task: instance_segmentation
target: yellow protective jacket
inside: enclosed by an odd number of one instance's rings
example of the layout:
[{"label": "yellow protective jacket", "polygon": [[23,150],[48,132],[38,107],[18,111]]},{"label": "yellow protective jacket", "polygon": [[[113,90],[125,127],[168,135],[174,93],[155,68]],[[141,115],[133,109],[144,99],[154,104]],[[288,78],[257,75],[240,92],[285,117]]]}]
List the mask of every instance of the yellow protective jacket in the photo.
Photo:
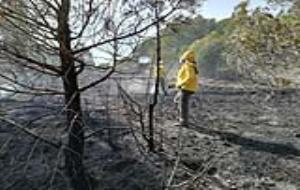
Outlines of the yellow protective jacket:
[{"label": "yellow protective jacket", "polygon": [[177,74],[177,78],[176,87],[180,89],[188,91],[195,92],[197,91],[199,87],[198,80],[198,75],[199,71],[197,67],[195,55],[194,51],[188,51],[183,54],[183,55],[180,59],[180,60],[182,63],[182,64]]}]

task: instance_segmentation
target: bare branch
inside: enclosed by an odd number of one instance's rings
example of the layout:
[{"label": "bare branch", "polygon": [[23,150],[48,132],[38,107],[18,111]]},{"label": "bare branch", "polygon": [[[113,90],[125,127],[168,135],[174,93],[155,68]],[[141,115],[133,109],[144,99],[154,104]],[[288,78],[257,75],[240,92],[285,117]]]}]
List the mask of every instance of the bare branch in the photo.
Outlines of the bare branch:
[{"label": "bare branch", "polygon": [[59,94],[63,94],[63,92],[59,92],[59,91],[53,89],[43,88],[38,88],[31,86],[25,84],[18,81],[14,79],[12,79],[0,73],[0,78],[2,78],[8,81],[21,87],[26,88],[29,90],[43,92],[45,92]]},{"label": "bare branch", "polygon": [[87,85],[79,89],[80,92],[82,92],[92,87],[93,87],[106,80],[113,74],[115,69],[114,68],[113,66],[103,77],[95,81],[94,81]]},{"label": "bare branch", "polygon": [[19,129],[29,135],[35,139],[37,139],[57,149],[61,148],[59,147],[61,146],[57,144],[41,137],[38,135],[25,128],[21,125],[10,119],[5,118],[1,117],[0,116],[0,120],[4,121],[6,123],[10,124],[12,126],[17,127],[15,128]]},{"label": "bare branch", "polygon": [[167,13],[166,14],[155,21],[138,30],[132,31],[134,32],[129,32],[129,33],[124,35],[113,37],[114,38],[104,40],[99,42],[82,48],[77,50],[73,51],[74,54],[78,54],[78,53],[87,51],[91,49],[114,41],[118,41],[124,39],[129,38],[135,35],[142,33],[146,31],[152,27],[156,25],[157,22],[161,22],[161,21],[166,19],[168,17],[177,9],[175,7]]},{"label": "bare branch", "polygon": [[52,65],[50,65],[46,63],[42,63],[29,57],[18,53],[10,50],[6,47],[3,47],[2,45],[2,50],[9,54],[14,56],[19,59],[26,61],[36,66],[37,66],[42,69],[47,69],[51,71],[56,73],[57,74],[61,74],[61,70],[59,68]]}]

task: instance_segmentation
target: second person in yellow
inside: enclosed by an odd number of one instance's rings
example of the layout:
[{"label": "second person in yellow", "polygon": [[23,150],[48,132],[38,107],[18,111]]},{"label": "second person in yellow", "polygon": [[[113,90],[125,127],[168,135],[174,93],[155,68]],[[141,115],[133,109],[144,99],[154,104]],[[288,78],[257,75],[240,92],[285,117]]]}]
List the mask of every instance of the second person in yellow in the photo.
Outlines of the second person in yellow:
[{"label": "second person in yellow", "polygon": [[[167,96],[168,95],[166,87],[166,71],[164,65],[165,64],[161,61],[159,66],[157,70],[157,67],[155,66],[153,70],[153,75],[156,79],[158,73],[159,76],[159,92],[162,92],[164,96]],[[154,95],[154,89],[152,91]],[[154,84],[153,87],[154,88]]]}]

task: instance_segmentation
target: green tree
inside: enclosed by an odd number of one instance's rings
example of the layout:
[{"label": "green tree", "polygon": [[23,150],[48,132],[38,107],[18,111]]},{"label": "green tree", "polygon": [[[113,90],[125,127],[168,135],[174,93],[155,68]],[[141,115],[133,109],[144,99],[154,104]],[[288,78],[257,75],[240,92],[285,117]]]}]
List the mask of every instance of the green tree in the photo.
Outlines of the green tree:
[{"label": "green tree", "polygon": [[228,56],[231,60],[231,64],[235,65],[238,71],[251,79],[253,79],[257,82],[274,85],[274,82],[277,77],[287,75],[290,70],[299,66],[299,31],[297,26],[299,23],[295,16],[290,13],[276,16],[274,16],[258,8],[252,13],[248,12],[247,7],[248,3],[246,1],[237,6],[233,15],[233,22],[235,26],[235,29],[228,44],[231,48],[228,52]]}]

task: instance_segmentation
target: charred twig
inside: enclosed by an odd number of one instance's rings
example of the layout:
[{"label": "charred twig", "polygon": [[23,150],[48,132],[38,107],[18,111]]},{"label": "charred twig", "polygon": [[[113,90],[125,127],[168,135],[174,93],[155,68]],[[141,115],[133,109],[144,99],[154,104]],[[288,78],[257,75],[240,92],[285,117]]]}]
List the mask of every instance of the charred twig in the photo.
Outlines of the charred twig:
[{"label": "charred twig", "polygon": [[1,120],[11,125],[12,126],[17,127],[15,128],[19,129],[35,139],[37,139],[57,149],[60,148],[60,145],[57,144],[35,134],[29,130],[25,128],[21,125],[12,120],[5,118],[1,118],[0,116],[0,120]]},{"label": "charred twig", "polygon": [[116,129],[120,130],[125,129],[130,129],[127,127],[102,127],[102,128],[92,132],[84,137],[84,139],[87,139],[92,137],[98,134],[99,133],[103,132],[105,130],[109,130]]},{"label": "charred twig", "polygon": [[140,104],[131,97],[121,85],[122,84],[117,83],[121,98],[122,98],[124,104],[129,105],[130,109],[131,112],[135,114],[139,118],[138,121],[140,125],[142,133],[143,138],[148,142],[149,140],[147,136],[146,135],[145,131],[144,114],[142,110],[143,110],[142,105]]}]

